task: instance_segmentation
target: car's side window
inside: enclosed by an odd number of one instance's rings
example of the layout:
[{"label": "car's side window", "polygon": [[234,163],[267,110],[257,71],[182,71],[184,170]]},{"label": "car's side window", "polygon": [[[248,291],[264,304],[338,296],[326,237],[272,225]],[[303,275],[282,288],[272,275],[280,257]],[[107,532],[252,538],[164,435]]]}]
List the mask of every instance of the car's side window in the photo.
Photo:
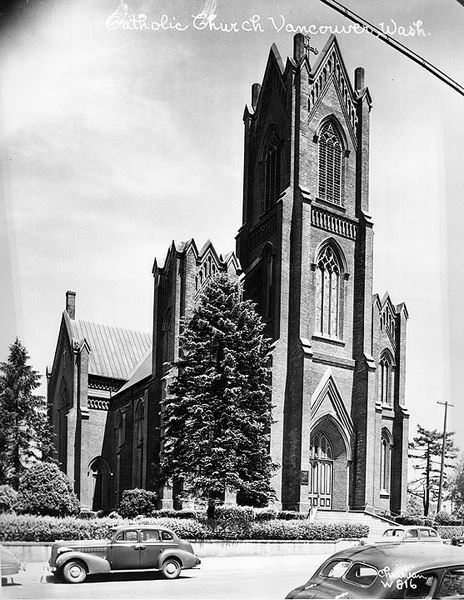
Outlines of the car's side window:
[{"label": "car's side window", "polygon": [[337,578],[335,579],[341,578],[351,565],[352,563],[348,561],[340,560],[335,560],[337,561],[332,561],[321,570],[320,574],[322,577],[333,578]]},{"label": "car's side window", "polygon": [[135,530],[127,530],[129,531],[124,531],[119,533],[115,538],[116,543],[117,542],[129,541],[131,542],[136,541],[138,540],[137,531]]},{"label": "car's side window", "polygon": [[432,598],[438,577],[434,574],[428,573],[418,573],[406,581],[404,588],[404,598]]},{"label": "car's side window", "polygon": [[366,587],[370,586],[377,578],[378,572],[376,568],[365,564],[355,563],[347,572],[344,577],[345,580],[356,584],[361,586]]},{"label": "car's side window", "polygon": [[158,542],[159,540],[159,532],[156,530],[143,530],[145,531],[141,531],[141,541],[148,542]]},{"label": "car's side window", "polygon": [[438,537],[438,533],[437,532],[433,530],[429,530],[429,536],[432,537]]},{"label": "car's side window", "polygon": [[161,531],[161,539],[164,541],[171,541],[174,539],[173,535],[169,532],[165,531]]},{"label": "car's side window", "polygon": [[440,598],[445,598],[462,597],[464,594],[464,567],[460,568],[450,569],[443,576],[437,597]]},{"label": "car's side window", "polygon": [[411,539],[414,538],[414,539],[419,537],[418,530],[416,529],[412,529],[407,531],[406,530],[405,538]]}]

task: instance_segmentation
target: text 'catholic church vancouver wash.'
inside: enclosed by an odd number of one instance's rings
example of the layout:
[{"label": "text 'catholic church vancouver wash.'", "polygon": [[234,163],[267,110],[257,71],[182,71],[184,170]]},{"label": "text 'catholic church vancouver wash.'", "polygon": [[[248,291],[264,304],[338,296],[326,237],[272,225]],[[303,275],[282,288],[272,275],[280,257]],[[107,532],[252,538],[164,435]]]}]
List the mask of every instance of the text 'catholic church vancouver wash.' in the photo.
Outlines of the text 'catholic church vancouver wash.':
[{"label": "text 'catholic church vancouver wash.'", "polygon": [[181,317],[189,315],[203,287],[218,271],[243,280],[245,296],[254,300],[266,324],[266,334],[272,338],[272,390],[273,420],[270,451],[279,468],[272,480],[279,504],[285,509],[307,511],[313,505],[324,511],[369,510],[400,512],[406,501],[408,415],[405,405],[405,363],[407,310],[405,304],[394,305],[388,295],[373,295],[373,224],[369,211],[369,125],[371,99],[362,68],[355,69],[353,87],[336,39],[332,36],[312,66],[303,34],[295,35],[293,54],[284,65],[274,44],[271,48],[262,85],[253,84],[251,105],[245,108],[243,220],[236,239],[236,254],[219,255],[210,241],[199,249],[194,240],[171,244],[162,267],[154,260],[154,327],[150,335],[75,319],[75,293],[69,291],[52,368],[47,377],[60,465],[73,481],[83,506],[96,509],[116,508],[123,490],[139,487],[160,491],[162,506],[180,507],[176,487],[159,488],[158,477],[162,443],[162,404],[179,350],[178,342]]}]

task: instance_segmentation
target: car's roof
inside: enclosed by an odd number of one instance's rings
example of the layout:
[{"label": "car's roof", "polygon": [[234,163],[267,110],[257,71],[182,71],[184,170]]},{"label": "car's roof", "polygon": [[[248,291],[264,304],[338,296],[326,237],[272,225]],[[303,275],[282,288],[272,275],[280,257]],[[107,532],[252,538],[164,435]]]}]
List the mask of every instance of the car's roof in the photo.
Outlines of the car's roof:
[{"label": "car's roof", "polygon": [[439,550],[435,544],[411,544],[390,543],[386,544],[351,547],[332,556],[331,559],[348,559],[367,563],[380,569],[390,566],[401,564],[404,570],[416,571],[447,566],[464,565],[464,552],[462,548],[451,546],[440,545]]},{"label": "car's roof", "polygon": [[173,531],[163,526],[154,523],[148,524],[141,524],[136,522],[131,524],[125,525],[115,526],[111,529],[116,532],[127,530],[140,529],[155,529],[165,531],[169,531],[170,533],[174,533]]},{"label": "car's roof", "polygon": [[436,531],[433,527],[422,525],[396,525],[389,527],[385,530],[398,529],[402,530],[421,529],[425,529],[429,530],[432,529]]}]

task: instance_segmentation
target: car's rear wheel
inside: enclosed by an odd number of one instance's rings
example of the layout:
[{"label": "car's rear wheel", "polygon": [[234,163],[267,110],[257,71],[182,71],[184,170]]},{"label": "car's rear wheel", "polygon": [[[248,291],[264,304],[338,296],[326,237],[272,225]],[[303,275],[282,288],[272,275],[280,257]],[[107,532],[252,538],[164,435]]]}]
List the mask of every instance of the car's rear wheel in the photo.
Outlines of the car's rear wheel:
[{"label": "car's rear wheel", "polygon": [[80,583],[84,582],[87,576],[87,572],[85,567],[83,563],[77,560],[71,560],[65,564],[62,571],[64,579],[69,583]]},{"label": "car's rear wheel", "polygon": [[169,558],[163,562],[161,570],[164,577],[168,579],[173,579],[177,578],[180,574],[181,570],[181,565],[178,560],[173,558]]}]

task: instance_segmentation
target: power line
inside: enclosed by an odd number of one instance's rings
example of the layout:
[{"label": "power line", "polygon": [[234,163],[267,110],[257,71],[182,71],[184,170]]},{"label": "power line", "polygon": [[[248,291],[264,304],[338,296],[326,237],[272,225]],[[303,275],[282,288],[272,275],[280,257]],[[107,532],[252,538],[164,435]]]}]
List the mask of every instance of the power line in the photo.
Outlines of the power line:
[{"label": "power line", "polygon": [[[459,93],[464,96],[464,87],[458,83],[437,67],[384,32],[335,0],[321,0],[322,2],[361,26],[366,30],[397,50],[404,55],[415,62],[438,78]],[[458,0],[459,1],[464,7],[464,0]]]}]

